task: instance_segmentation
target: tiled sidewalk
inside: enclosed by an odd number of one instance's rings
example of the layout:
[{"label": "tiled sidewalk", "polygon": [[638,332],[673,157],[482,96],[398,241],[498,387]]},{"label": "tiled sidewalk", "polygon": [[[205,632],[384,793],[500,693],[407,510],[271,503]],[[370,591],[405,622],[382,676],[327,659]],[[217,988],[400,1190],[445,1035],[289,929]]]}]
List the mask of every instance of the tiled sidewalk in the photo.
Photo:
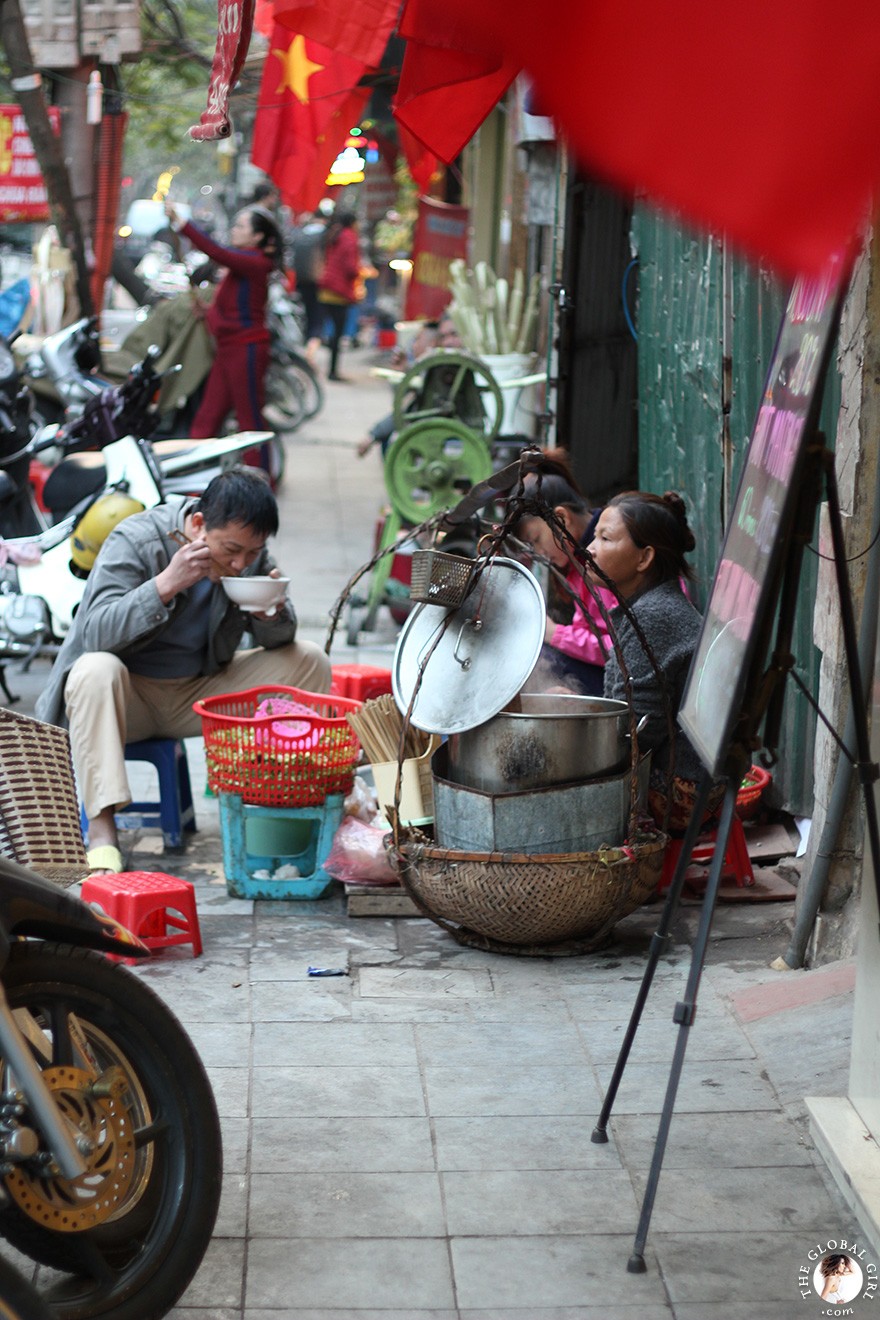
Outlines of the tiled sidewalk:
[{"label": "tiled sidewalk", "polygon": [[[824,972],[788,974],[785,984],[801,991],[795,1002],[743,1024],[735,1006],[779,985],[778,976],[756,962],[714,961],[705,970],[651,1226],[644,1275],[626,1273],[675,1042],[671,1011],[685,984],[690,952],[680,943],[662,960],[616,1104],[609,1145],[592,1145],[591,1133],[641,975],[656,909],[644,909],[618,927],[619,941],[605,953],[570,959],[507,958],[463,949],[427,920],[348,919],[339,894],[309,904],[228,899],[218,865],[219,840],[209,824],[178,869],[197,883],[205,954],[197,963],[179,951],[138,970],[183,1017],[209,1068],[225,1124],[226,1174],[221,1220],[205,1264],[174,1315],[187,1320],[404,1320],[550,1320],[754,1316],[754,1302],[743,1294],[745,1261],[770,1251],[774,1265],[762,1282],[762,1315],[806,1315],[796,1287],[796,1270],[814,1241],[858,1232],[816,1160],[804,1123],[803,1094],[839,1081],[848,1056],[849,990]],[[344,967],[343,977],[309,979],[307,966]],[[819,1020],[823,1073],[808,1073]],[[817,976],[831,995],[816,1000]]]},{"label": "tiled sidewalk", "polygon": [[[659,909],[645,908],[618,926],[615,944],[601,954],[565,959],[508,958],[464,949],[425,919],[348,919],[339,893],[311,903],[253,902],[227,896],[215,802],[203,797],[204,753],[196,740],[189,752],[199,831],[184,858],[159,856],[157,836],[126,837],[131,868],[169,870],[196,883],[205,953],[195,961],[184,948],[168,952],[137,971],[174,1008],[195,1040],[211,1076],[223,1121],[225,1156],[224,1194],[215,1239],[193,1284],[174,1313],[176,1320],[694,1320],[800,1319],[821,1313],[818,1302],[800,1298],[796,1272],[815,1241],[859,1234],[816,1157],[807,1131],[803,1095],[836,1095],[845,1089],[852,1010],[849,969],[780,975],[768,965],[787,946],[788,905],[719,907],[649,1234],[645,1275],[626,1273],[676,1037],[670,1012],[685,988],[696,905],[681,909],[670,951],[662,960],[615,1107],[607,1146],[589,1139],[637,990]],[[325,412],[290,442],[277,558],[291,573],[303,635],[324,641],[328,611],[347,578],[368,559],[384,492],[376,454],[357,461],[353,448],[366,427],[388,409],[389,389],[366,375],[367,355],[351,354],[344,367],[354,383],[330,387]],[[339,637],[334,657],[390,664],[397,629],[386,622],[353,653]],[[9,675],[27,713],[41,682],[37,668],[28,676]],[[344,977],[308,978],[309,964],[345,969]]]}]

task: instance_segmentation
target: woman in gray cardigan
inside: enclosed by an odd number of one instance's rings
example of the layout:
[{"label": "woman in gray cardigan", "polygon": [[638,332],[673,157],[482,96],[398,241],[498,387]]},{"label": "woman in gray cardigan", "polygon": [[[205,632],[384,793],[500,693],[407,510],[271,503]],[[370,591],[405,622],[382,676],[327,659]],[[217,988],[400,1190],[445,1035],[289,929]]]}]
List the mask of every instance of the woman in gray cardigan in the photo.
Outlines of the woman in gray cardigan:
[{"label": "woman in gray cardigan", "polygon": [[[622,700],[630,698],[637,719],[646,719],[639,737],[639,749],[653,752],[649,804],[659,822],[665,813],[670,758],[674,777],[669,828],[685,829],[700,768],[699,759],[675,721],[701,626],[701,616],[683,593],[681,582],[693,576],[685,555],[694,549],[695,542],[681,497],[670,491],[661,496],[645,492],[627,492],[612,499],[601,514],[589,550],[599,568],[607,575],[637,620],[662,674],[661,682],[626,611],[620,605],[609,615],[631,683],[630,693],[615,651],[609,654],[604,677],[604,697]],[[670,740],[670,718],[675,735]]]}]

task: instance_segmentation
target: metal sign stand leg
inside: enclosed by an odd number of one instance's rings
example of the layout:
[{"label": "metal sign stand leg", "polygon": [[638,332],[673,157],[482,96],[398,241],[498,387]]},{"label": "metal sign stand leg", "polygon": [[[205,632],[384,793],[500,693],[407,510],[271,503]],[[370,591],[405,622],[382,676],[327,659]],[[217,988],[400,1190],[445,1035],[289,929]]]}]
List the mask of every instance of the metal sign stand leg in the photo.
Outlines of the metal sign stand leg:
[{"label": "metal sign stand leg", "polygon": [[684,838],[674,874],[657,928],[651,939],[645,971],[597,1123],[591,1135],[592,1143],[608,1143],[607,1126],[617,1093],[659,960],[667,947],[669,932],[678,907],[685,876],[699,833],[711,785],[711,777],[703,771],[692,814]]},{"label": "metal sign stand leg", "polygon": [[[809,532],[792,538],[780,604],[775,653],[763,682],[754,684],[749,702],[742,712],[739,733],[728,750],[726,790],[684,996],[676,1005],[672,1018],[679,1028],[639,1222],[627,1270],[632,1273],[645,1272],[644,1251],[691,1026],[695,1018],[697,995],[717,900],[740,781],[749,759],[747,748],[759,745],[755,734],[764,720],[766,746],[775,748],[784,679],[794,663],[790,643],[803,543]],[[880,843],[874,786],[879,774],[877,765],[871,762],[867,711],[860,668],[852,598],[848,581],[842,523],[832,457],[820,442],[814,453],[824,470],[847,667],[851,689],[858,750],[857,768],[863,792],[869,850],[874,866],[874,880],[880,893]],[[592,1135],[593,1142],[607,1142],[607,1124],[660,956],[665,948],[711,784],[710,776],[705,771],[661,920],[651,942],[647,966],[602,1110]],[[802,509],[805,529],[813,527],[820,483],[816,479],[806,481]]]},{"label": "metal sign stand leg", "polygon": [[676,1004],[673,1017],[679,1029],[640,1217],[632,1252],[626,1268],[631,1273],[645,1273],[644,1249],[671,1122],[690,1029],[695,1017],[697,994],[723,869],[726,849],[737,800],[738,784],[728,782],[697,933],[684,998]]}]

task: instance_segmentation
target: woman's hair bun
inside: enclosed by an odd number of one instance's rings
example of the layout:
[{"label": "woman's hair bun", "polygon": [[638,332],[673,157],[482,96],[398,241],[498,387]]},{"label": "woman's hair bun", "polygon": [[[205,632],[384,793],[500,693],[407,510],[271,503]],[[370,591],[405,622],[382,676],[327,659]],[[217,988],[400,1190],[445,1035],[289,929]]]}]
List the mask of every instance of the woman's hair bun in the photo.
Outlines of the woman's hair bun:
[{"label": "woman's hair bun", "polygon": [[684,535],[684,549],[686,553],[691,551],[695,548],[696,542],[688,523],[686,506],[681,496],[676,491],[665,491],[662,497],[662,501],[670,510],[681,524]]}]

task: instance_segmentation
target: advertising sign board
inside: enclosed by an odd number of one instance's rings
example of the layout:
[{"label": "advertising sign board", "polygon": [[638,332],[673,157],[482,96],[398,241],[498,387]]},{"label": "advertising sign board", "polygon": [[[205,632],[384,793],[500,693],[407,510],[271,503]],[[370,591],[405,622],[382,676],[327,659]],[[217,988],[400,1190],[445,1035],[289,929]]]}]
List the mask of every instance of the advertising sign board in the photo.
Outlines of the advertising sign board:
[{"label": "advertising sign board", "polygon": [[815,430],[821,398],[821,387],[833,343],[839,312],[843,262],[837,260],[819,277],[795,281],[776,342],[700,634],[678,718],[680,724],[706,767],[714,774],[723,774],[732,738],[748,690],[765,661],[803,473],[806,444]]},{"label": "advertising sign board", "polygon": [[[18,105],[0,104],[0,222],[9,223],[47,220],[49,216],[47,193],[23,115]],[[49,107],[51,125],[56,135],[60,130],[60,112],[58,107]]]}]

